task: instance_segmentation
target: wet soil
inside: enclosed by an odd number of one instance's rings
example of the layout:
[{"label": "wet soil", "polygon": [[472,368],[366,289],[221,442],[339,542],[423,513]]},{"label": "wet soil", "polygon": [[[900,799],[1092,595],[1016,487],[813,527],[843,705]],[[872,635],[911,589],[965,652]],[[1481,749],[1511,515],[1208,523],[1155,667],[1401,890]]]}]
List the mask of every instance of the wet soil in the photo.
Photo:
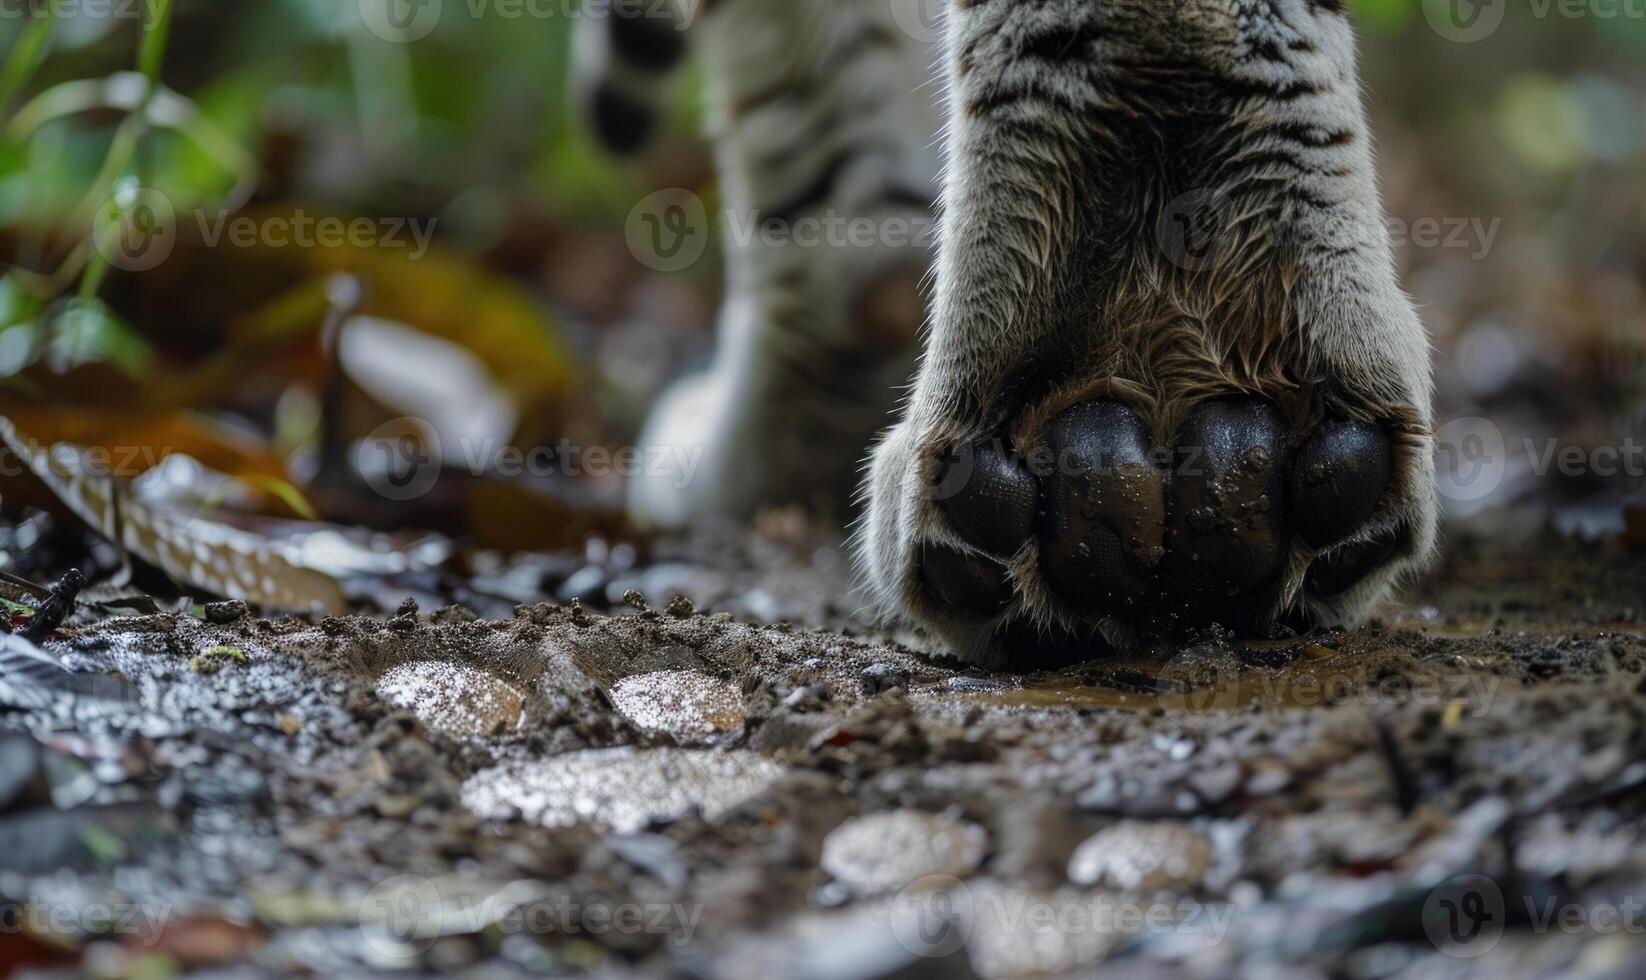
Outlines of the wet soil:
[{"label": "wet soil", "polygon": [[[0,730],[30,734],[0,744],[0,892],[19,927],[0,938],[11,958],[114,975],[134,969],[508,974],[589,972],[725,976],[1034,975],[1103,966],[1115,975],[1641,975],[1646,945],[1646,563],[1611,544],[1454,531],[1447,560],[1372,626],[1249,642],[1211,634],[1179,647],[1026,675],[982,672],[923,654],[921,636],[881,631],[859,614],[838,540],[794,515],[774,515],[751,532],[677,543],[644,565],[549,558],[500,563],[473,583],[471,605],[314,621],[122,606],[96,587],[46,649],[77,674],[47,682],[48,701],[0,711]],[[48,929],[30,911],[75,911]],[[90,907],[126,911],[125,923],[86,915]]]}]

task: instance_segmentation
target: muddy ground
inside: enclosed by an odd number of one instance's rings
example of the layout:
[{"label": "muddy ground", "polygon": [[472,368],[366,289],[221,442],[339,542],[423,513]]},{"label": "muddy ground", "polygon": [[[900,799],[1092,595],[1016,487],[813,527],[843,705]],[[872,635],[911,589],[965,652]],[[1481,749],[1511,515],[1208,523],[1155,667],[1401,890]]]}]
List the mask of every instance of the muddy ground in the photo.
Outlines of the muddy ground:
[{"label": "muddy ground", "polygon": [[793,515],[772,515],[750,533],[679,543],[640,563],[622,550],[496,564],[463,584],[391,583],[414,599],[393,616],[314,620],[258,617],[235,606],[161,605],[95,586],[46,649],[74,672],[1,687],[0,802],[0,962],[47,972],[161,976],[184,972],[629,973],[740,977],[1013,976],[1091,969],[1119,976],[1643,976],[1646,963],[1646,563],[1608,542],[1573,542],[1538,530],[1454,529],[1447,561],[1369,628],[1249,642],[1212,635],[1173,650],[1026,676],[983,673],[919,655],[920,637],[882,634],[859,615],[838,541]]}]

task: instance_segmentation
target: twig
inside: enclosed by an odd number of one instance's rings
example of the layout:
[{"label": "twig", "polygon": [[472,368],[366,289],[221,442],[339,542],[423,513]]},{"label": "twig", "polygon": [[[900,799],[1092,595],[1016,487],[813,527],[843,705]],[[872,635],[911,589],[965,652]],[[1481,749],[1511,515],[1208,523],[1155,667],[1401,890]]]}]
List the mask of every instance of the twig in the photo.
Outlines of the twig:
[{"label": "twig", "polygon": [[1416,781],[1391,725],[1385,719],[1375,719],[1374,724],[1379,744],[1386,761],[1397,803],[1403,814],[1410,815],[1418,802],[1419,794]]},{"label": "twig", "polygon": [[58,628],[73,610],[77,596],[87,583],[83,574],[77,569],[70,569],[59,581],[56,587],[38,608],[25,629],[19,635],[24,639],[37,645],[44,642],[47,637]]},{"label": "twig", "polygon": [[0,570],[0,580],[15,587],[29,595],[42,600],[49,598],[51,594],[51,590],[20,576]]}]

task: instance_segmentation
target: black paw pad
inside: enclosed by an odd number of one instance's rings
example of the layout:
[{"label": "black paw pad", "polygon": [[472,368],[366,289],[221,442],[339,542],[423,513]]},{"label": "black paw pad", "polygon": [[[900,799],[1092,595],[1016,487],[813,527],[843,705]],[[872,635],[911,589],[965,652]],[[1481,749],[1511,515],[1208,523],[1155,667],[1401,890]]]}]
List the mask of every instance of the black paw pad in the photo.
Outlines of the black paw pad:
[{"label": "black paw pad", "polygon": [[1005,566],[986,557],[964,552],[938,544],[929,544],[922,548],[921,575],[926,585],[945,602],[959,609],[980,614],[992,614],[1004,608],[1013,596]]},{"label": "black paw pad", "polygon": [[1036,530],[1042,544],[1042,567],[1049,585],[1070,600],[1088,603],[1130,603],[1148,593],[1163,555],[1165,475],[1153,455],[1148,428],[1130,409],[1115,401],[1098,401],[1077,406],[1056,417],[1046,430],[1044,450],[1035,457],[1036,466],[1045,465],[1041,477],[1045,497]]},{"label": "black paw pad", "polygon": [[1306,578],[1306,587],[1309,592],[1321,598],[1330,598],[1349,591],[1385,562],[1396,550],[1399,538],[1391,532],[1343,548],[1316,561],[1310,568]]},{"label": "black paw pad", "polygon": [[1165,581],[1175,595],[1198,598],[1233,598],[1268,583],[1280,571],[1287,549],[1283,516],[1285,458],[1288,442],[1287,431],[1271,407],[1255,400],[1230,398],[1206,402],[1192,411],[1178,432],[1174,472],[1169,497],[1170,526]]},{"label": "black paw pad", "polygon": [[1393,459],[1389,437],[1382,428],[1365,422],[1327,421],[1307,440],[1294,457],[1289,482],[1291,520],[1305,542],[1318,549],[1344,539],[1365,523],[1374,513],[1392,476]]},{"label": "black paw pad", "polygon": [[993,554],[1007,556],[1014,553],[1028,538],[1037,506],[1037,487],[1033,478],[1018,459],[1007,452],[999,439],[952,450],[945,456],[933,489],[934,497],[969,543]]}]

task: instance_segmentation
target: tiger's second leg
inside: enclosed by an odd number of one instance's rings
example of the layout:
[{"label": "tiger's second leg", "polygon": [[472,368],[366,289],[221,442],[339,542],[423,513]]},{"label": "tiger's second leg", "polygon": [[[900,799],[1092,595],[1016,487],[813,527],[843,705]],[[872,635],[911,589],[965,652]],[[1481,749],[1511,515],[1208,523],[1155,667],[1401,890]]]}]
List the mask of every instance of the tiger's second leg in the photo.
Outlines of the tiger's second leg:
[{"label": "tiger's second leg", "polygon": [[898,393],[912,372],[917,332],[925,316],[918,285],[929,269],[939,166],[937,96],[930,90],[931,46],[897,22],[893,4],[878,0],[715,0],[691,31],[708,67],[709,123],[718,163],[722,234],[729,268],[715,358],[707,370],[670,388],[653,409],[641,443],[671,463],[630,481],[630,511],[643,524],[675,528],[709,516],[746,514],[760,505],[788,502],[820,503],[844,518],[864,456],[876,432],[888,424]]}]

